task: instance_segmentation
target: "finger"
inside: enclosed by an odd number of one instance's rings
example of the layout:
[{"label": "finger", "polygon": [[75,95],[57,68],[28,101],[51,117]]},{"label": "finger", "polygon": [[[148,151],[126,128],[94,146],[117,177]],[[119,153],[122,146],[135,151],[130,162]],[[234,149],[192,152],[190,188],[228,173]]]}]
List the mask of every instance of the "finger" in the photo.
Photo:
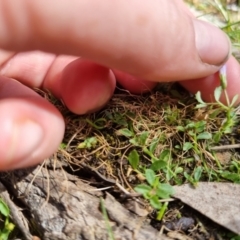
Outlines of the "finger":
[{"label": "finger", "polygon": [[[0,73],[5,73],[5,76],[14,78],[21,79],[22,83],[36,87],[41,87],[48,89],[57,97],[61,98],[62,92],[63,90],[66,95],[72,96],[72,89],[67,93],[63,86],[62,91],[59,82],[61,81],[62,75],[62,70],[73,61],[77,59],[77,57],[71,56],[59,56],[54,59],[53,62],[49,61],[49,65],[45,64],[51,55],[45,53],[35,52],[16,54],[13,59],[11,57],[13,53],[0,52],[0,56],[6,56],[6,58],[0,58],[0,64],[5,62],[0,70]],[[192,93],[196,93],[199,89],[202,93],[203,97],[206,101],[214,101],[213,96],[214,89],[219,85],[219,80],[218,73],[204,78],[196,80],[183,81],[181,84]],[[154,87],[156,83],[147,81],[116,70],[113,70],[118,80],[122,86],[131,92],[137,94],[149,91]],[[228,89],[229,96],[232,97],[239,93],[239,64],[232,56],[227,63]],[[67,84],[68,80],[68,74],[72,75],[72,71],[71,67],[65,74],[63,81]],[[81,83],[78,80],[78,73],[74,81],[75,81],[76,85]],[[81,106],[80,101],[77,101],[79,105],[73,107],[81,110]],[[71,110],[71,103],[77,102],[70,100],[68,104]],[[92,105],[91,109],[98,109],[98,107],[93,107]],[[76,111],[80,114],[83,111]],[[38,77],[42,75],[42,80]],[[73,65],[78,68],[77,64]],[[109,91],[110,96],[112,91]],[[41,63],[44,63],[42,67]],[[22,68],[22,71],[18,70]],[[79,96],[79,93],[75,95]],[[75,90],[77,89],[73,86]],[[104,106],[103,102],[102,106]],[[87,109],[85,109],[86,113]]]},{"label": "finger", "polygon": [[15,52],[7,51],[0,49],[0,67],[2,67],[10,58],[14,56]]},{"label": "finger", "polygon": [[114,75],[110,69],[104,67],[94,63],[81,58],[79,58],[67,65],[62,72],[61,77],[59,81],[60,91],[60,95],[67,107],[73,112],[77,114],[84,114],[94,112],[102,108],[109,101],[113,94],[115,89],[116,84],[116,80]]},{"label": "finger", "polygon": [[[79,58],[75,56],[60,55],[55,58],[55,59],[52,63],[42,81],[42,83],[41,85],[43,89],[46,89],[50,91],[56,97],[60,99],[62,96],[62,90],[60,84],[60,83],[62,76],[63,71],[66,66],[75,60]],[[69,94],[73,95],[72,94],[71,91]],[[67,84],[67,80],[66,78],[66,82]]]},{"label": "finger", "polygon": [[167,1],[163,0],[153,0],[147,1],[143,0],[123,1],[110,1],[100,2],[85,0],[72,0],[70,5],[68,0],[59,1],[55,0],[29,1],[0,0],[0,47],[18,51],[38,49],[50,52],[82,56],[100,64],[127,72],[145,79],[157,81],[166,81],[198,78],[212,74],[218,70],[220,65],[228,58],[230,44],[226,35],[214,26],[196,19],[186,12],[185,6],[178,0]]},{"label": "finger", "polygon": [[47,101],[31,90],[17,81],[3,77],[0,77],[0,129],[1,133],[0,138],[0,170],[7,170],[25,167],[35,165],[54,152],[58,147],[63,137],[64,129],[64,122],[62,117],[58,110]]},{"label": "finger", "polygon": [[[218,72],[214,74],[204,78],[192,80],[184,81],[181,82],[182,87],[183,86],[189,91],[195,94],[198,91],[200,91],[203,99],[208,102],[213,102],[215,101],[214,96],[214,91],[216,87],[220,86],[220,81],[219,74]],[[235,58],[234,57],[230,57],[226,64],[227,87],[227,91],[230,101],[236,95],[240,95],[240,68],[239,64]],[[226,100],[223,94],[220,100],[222,102],[226,104]],[[240,98],[238,98],[237,105],[240,101]]]},{"label": "finger", "polygon": [[157,82],[148,81],[123,72],[118,70],[113,70],[114,75],[115,75],[118,82],[123,87],[131,93],[136,94],[142,94],[148,92],[150,92],[157,84]]},{"label": "finger", "polygon": [[38,51],[35,51],[16,53],[0,50],[0,75],[5,76],[9,78],[13,78],[19,81],[23,84],[28,86],[32,88],[42,88],[50,90],[56,97],[60,97],[60,91],[58,82],[61,76],[63,70],[69,63],[78,58],[79,57],[74,56],[70,56],[62,55],[56,56],[56,55]]},{"label": "finger", "polygon": [[[25,52],[13,54],[13,53],[6,54],[6,52],[2,57],[0,53],[0,75],[5,76],[16,79],[21,82],[25,85],[32,87],[41,87],[44,79],[56,57],[54,54],[45,53],[38,51],[33,51],[29,52]],[[1,54],[4,51],[0,51]]]},{"label": "finger", "polygon": [[75,113],[79,114],[83,114],[99,110],[101,108],[107,103],[113,94],[116,84],[115,78],[112,72],[106,68],[82,59],[78,59],[73,56],[65,56],[63,55],[55,57],[54,55],[41,52],[27,52],[15,54],[13,58],[9,59],[0,70],[0,74],[4,75],[10,78],[14,78],[21,81],[22,83],[31,87],[41,87],[50,90],[57,98],[62,98],[68,108]]}]

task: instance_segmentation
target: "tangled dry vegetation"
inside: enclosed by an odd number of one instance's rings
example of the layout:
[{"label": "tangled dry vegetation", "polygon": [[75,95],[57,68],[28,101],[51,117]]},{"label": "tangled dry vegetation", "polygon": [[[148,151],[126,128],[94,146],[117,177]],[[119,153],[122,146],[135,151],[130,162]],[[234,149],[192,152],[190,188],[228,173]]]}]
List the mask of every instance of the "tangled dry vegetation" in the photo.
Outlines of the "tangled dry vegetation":
[{"label": "tangled dry vegetation", "polygon": [[[152,169],[158,178],[158,184],[177,185],[188,183],[197,186],[198,181],[240,182],[240,158],[238,150],[239,144],[239,123],[238,109],[231,109],[232,119],[224,133],[223,127],[228,112],[217,105],[210,105],[204,108],[196,108],[198,103],[194,97],[176,84],[161,84],[152,93],[141,96],[132,95],[123,90],[117,90],[113,98],[102,111],[85,116],[77,116],[69,112],[60,104],[56,104],[65,117],[66,125],[66,134],[63,142],[59,150],[55,155],[55,161],[61,161],[61,166],[69,172],[74,173],[89,184],[105,192],[111,193],[120,202],[124,203],[127,198],[135,198],[141,195],[135,191],[137,186],[150,185],[145,172]],[[141,208],[136,210],[140,215],[149,216],[149,220],[154,227],[163,232],[170,232],[177,229],[181,232],[185,232],[185,237],[193,237],[190,239],[231,239],[225,236],[230,233],[213,223],[183,204],[170,198],[158,197],[159,207],[154,201],[154,196],[150,196],[139,190],[146,197],[139,199]],[[165,188],[166,196],[171,193],[171,188]]]}]

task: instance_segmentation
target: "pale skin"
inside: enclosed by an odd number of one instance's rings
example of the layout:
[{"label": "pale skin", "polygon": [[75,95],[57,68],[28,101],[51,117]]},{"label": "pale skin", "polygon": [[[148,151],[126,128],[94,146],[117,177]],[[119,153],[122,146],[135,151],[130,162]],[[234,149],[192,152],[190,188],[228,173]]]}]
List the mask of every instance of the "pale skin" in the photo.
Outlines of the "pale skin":
[{"label": "pale skin", "polygon": [[[180,81],[183,86],[193,93],[200,90],[205,100],[211,101],[213,89],[220,83],[217,72],[225,62],[227,67],[228,91],[230,98],[240,93],[240,67],[236,60],[230,55],[230,44],[228,38],[218,29],[208,24],[196,20],[181,0],[121,0],[90,1],[86,0],[72,0],[70,4],[69,0],[18,0],[0,0],[0,133],[0,170],[21,168],[36,164],[51,155],[57,148],[63,137],[65,127],[63,118],[56,108],[33,91],[31,87],[47,88],[58,97],[65,96],[68,100],[68,109],[76,109],[79,113],[96,110],[105,105],[111,95],[115,85],[114,81],[96,83],[98,88],[103,89],[94,94],[97,104],[93,101],[89,107],[92,97],[76,103],[77,88],[79,92],[82,86],[78,81],[78,77],[73,79],[72,87],[64,88],[64,82],[67,82],[74,69],[85,59],[90,59],[91,61],[112,69],[116,69],[152,81]],[[83,87],[94,89],[94,83]],[[130,88],[137,89],[138,83]],[[121,82],[128,89],[128,83]],[[78,60],[80,55],[83,59]]]}]

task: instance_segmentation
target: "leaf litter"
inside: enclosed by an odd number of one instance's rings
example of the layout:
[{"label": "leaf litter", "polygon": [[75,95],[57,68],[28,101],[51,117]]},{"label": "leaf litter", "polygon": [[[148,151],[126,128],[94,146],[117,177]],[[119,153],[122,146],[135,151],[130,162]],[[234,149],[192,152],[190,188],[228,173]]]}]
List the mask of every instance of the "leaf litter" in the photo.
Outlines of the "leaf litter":
[{"label": "leaf litter", "polygon": [[[213,213],[215,206],[222,207],[227,211],[231,212],[231,203],[230,198],[236,196],[236,192],[228,192],[218,199],[219,206],[204,197],[208,195],[212,196],[211,190],[206,187],[205,192],[201,194],[203,181],[223,182],[219,189],[228,181],[238,183],[239,181],[240,157],[237,149],[231,148],[220,150],[222,146],[240,143],[238,125],[233,127],[232,132],[222,135],[220,141],[216,143],[212,136],[218,132],[225,118],[224,111],[216,111],[215,107],[208,106],[202,109],[193,108],[197,105],[196,99],[177,84],[161,84],[152,93],[141,96],[132,95],[125,91],[117,90],[113,98],[103,110],[96,113],[84,116],[77,116],[67,111],[61,104],[57,105],[65,117],[66,125],[66,131],[64,140],[57,154],[64,163],[63,168],[74,173],[91,185],[100,189],[115,196],[126,208],[140,216],[149,218],[150,223],[161,232],[166,234],[173,239],[201,239],[221,239],[231,233],[212,223],[204,223],[198,213],[190,214],[184,204],[188,205],[220,225],[238,234],[239,230],[235,227],[229,227],[227,223],[223,221],[226,212],[221,218],[211,214],[208,208],[212,208]],[[170,192],[174,198],[165,199],[153,197],[154,192],[162,187],[166,190],[166,198]],[[142,184],[144,188],[139,191],[148,198],[142,199],[140,195],[133,190]],[[195,188],[189,188],[188,194],[185,194],[185,183],[189,183]],[[171,192],[165,184],[174,185],[175,194]],[[236,121],[238,121],[239,112],[236,108]],[[175,202],[174,197],[180,199],[183,203]],[[221,147],[217,150],[210,150],[216,146]],[[238,205],[232,206],[237,212]],[[191,202],[198,203],[200,207],[196,206]],[[228,160],[224,160],[226,154]],[[219,209],[218,214],[223,213]],[[145,188],[147,192],[143,192]]]}]

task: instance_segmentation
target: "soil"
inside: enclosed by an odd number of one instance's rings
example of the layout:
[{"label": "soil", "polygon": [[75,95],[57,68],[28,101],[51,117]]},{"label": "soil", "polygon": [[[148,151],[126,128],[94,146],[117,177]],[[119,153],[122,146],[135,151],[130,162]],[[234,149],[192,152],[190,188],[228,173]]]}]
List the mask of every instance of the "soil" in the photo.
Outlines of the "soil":
[{"label": "soil", "polygon": [[[161,116],[160,112],[153,114],[156,110],[152,105],[158,106],[155,102],[169,103],[173,107],[178,104],[179,98],[173,98],[169,92],[175,93],[175,84],[164,84],[152,93],[145,96],[134,96],[124,91],[117,90],[115,95],[106,108],[96,114],[80,117],[69,112],[64,106],[49,95],[50,100],[59,108],[65,117],[67,127],[63,146],[50,158],[40,165],[33,168],[15,171],[1,174],[0,194],[9,206],[11,210],[12,220],[17,226],[10,239],[23,239],[64,240],[93,239],[100,240],[113,239],[117,240],[134,239],[142,240],[173,239],[194,239],[198,240],[231,239],[233,234],[207,219],[197,212],[177,200],[169,202],[168,209],[161,221],[156,221],[156,212],[147,201],[133,191],[134,186],[144,180],[131,169],[126,157],[129,150],[129,141],[124,137],[115,134],[125,123],[126,119],[120,117],[135,111],[141,116],[149,120]],[[190,105],[195,99],[177,85],[177,89],[181,94],[181,98],[186,100]],[[97,142],[94,146],[82,147],[83,141],[92,136],[97,137]],[[147,158],[143,157],[141,162],[147,164]],[[115,114],[115,118],[111,118],[107,113]],[[147,115],[152,107],[151,116]],[[172,139],[177,142],[182,140]]]}]

